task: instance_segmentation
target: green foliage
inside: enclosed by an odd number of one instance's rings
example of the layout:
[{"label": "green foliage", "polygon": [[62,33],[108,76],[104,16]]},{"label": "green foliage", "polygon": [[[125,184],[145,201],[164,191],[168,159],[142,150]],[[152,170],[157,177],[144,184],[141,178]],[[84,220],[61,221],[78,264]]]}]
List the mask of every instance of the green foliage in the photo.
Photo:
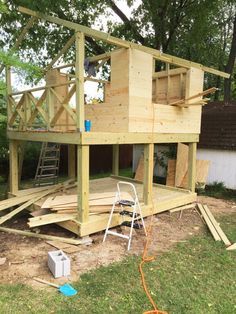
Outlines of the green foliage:
[{"label": "green foliage", "polygon": [[[225,246],[221,243],[214,241],[209,233],[192,238],[185,243],[178,244],[175,248],[168,252],[157,256],[156,260],[145,265],[146,280],[152,295],[160,310],[165,310],[169,313],[176,314],[186,314],[193,313],[200,314],[235,313],[236,308],[235,297],[236,282],[235,251],[230,252],[225,250]],[[141,257],[129,256],[121,262],[112,264],[106,267],[101,267],[80,276],[80,280],[72,285],[78,290],[78,295],[71,298],[64,297],[52,288],[46,288],[39,291],[22,284],[0,284],[0,300],[1,314],[9,313],[9,307],[12,313],[72,313],[92,313],[96,314],[113,313],[121,314],[134,313],[142,313],[152,308],[142,288],[138,266]],[[221,219],[221,225],[229,238],[234,242],[236,241],[236,214]]]},{"label": "green foliage", "polygon": [[206,185],[205,190],[200,189],[199,191],[198,189],[198,194],[203,195],[205,195],[217,198],[227,199],[231,200],[236,201],[236,190],[228,189],[223,182],[214,182],[211,184]]}]

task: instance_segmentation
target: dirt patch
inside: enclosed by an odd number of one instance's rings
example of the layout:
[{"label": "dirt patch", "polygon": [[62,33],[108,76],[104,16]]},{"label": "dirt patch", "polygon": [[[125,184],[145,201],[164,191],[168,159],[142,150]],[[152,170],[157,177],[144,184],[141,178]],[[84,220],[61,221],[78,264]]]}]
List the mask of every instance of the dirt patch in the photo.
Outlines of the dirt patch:
[{"label": "dirt patch", "polygon": [[[34,238],[24,237],[17,235],[4,233],[0,232],[0,258],[6,258],[6,262],[0,266],[0,283],[26,283],[36,287],[42,287],[42,285],[31,279],[34,277],[39,277],[60,284],[65,282],[78,280],[81,274],[102,265],[107,265],[113,262],[122,260],[126,256],[132,254],[138,255],[142,253],[145,239],[144,232],[137,230],[134,234],[131,246],[131,250],[127,253],[127,241],[120,238],[108,236],[106,243],[102,243],[104,233],[101,232],[91,236],[93,240],[93,244],[89,246],[83,245],[79,246],[79,251],[73,254],[68,254],[71,259],[72,270],[70,278],[54,279],[47,266],[47,252],[55,249],[43,240]],[[205,227],[199,214],[193,209],[184,210],[180,219],[180,212],[172,213],[167,212],[157,215],[153,219],[153,240],[150,247],[150,251],[155,254],[165,251],[178,242],[182,242],[187,241],[189,237],[200,233]],[[229,213],[236,212],[235,203],[223,200],[200,196],[197,200],[203,204],[207,204],[215,216]],[[40,232],[60,236],[72,236],[69,232],[55,225],[40,227]],[[22,229],[27,229],[26,221],[28,217],[22,216],[4,225],[8,227]],[[147,226],[150,224],[151,216],[145,220]],[[122,229],[123,233],[128,231]]]}]

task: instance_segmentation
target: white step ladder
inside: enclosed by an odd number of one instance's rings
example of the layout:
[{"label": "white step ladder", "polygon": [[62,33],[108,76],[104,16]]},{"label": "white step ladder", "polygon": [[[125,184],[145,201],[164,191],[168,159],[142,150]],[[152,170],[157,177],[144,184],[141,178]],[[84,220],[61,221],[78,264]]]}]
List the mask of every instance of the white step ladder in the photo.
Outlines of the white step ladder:
[{"label": "white step ladder", "polygon": [[[135,187],[132,183],[121,181],[120,180],[117,184],[117,191],[115,196],[115,200],[112,207],[107,226],[103,240],[104,243],[108,234],[115,236],[117,236],[128,240],[128,251],[130,248],[132,236],[133,228],[140,229],[143,227],[146,236],[148,235],[147,234],[144,221],[143,219],[141,207],[139,202]],[[115,209],[119,209],[119,214],[123,217],[123,221],[121,225],[124,226],[130,227],[130,230],[129,235],[125,235],[120,233],[109,230],[112,219],[114,212]],[[132,200],[128,200],[122,199],[121,194],[121,186],[123,185],[127,185],[131,187],[133,196],[132,194],[131,199]],[[127,221],[124,220],[125,215],[131,218],[131,220]],[[130,212],[129,210],[125,210],[124,207],[129,207],[131,208]],[[142,223],[142,226],[139,221],[140,219]]]}]

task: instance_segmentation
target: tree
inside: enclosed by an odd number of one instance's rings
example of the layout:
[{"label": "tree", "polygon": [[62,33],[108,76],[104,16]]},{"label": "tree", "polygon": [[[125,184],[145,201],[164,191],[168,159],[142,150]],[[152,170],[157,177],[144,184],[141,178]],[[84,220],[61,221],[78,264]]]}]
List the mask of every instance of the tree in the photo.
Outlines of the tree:
[{"label": "tree", "polygon": [[[127,0],[126,2],[132,12],[130,18],[120,9],[118,0],[84,0],[72,1],[66,0],[50,1],[44,0],[40,1],[32,0],[7,0],[10,14],[4,15],[0,24],[3,41],[0,46],[13,41],[19,33],[19,27],[25,24],[28,17],[18,13],[15,8],[19,5],[25,6],[31,9],[52,14],[61,18],[89,26],[100,25],[100,29],[108,29],[113,35],[152,47],[171,54],[223,70],[227,68],[232,68],[232,58],[229,53],[232,40],[232,16],[236,6],[233,0],[216,0],[212,1],[204,0],[142,0],[137,7],[135,0]],[[41,66],[45,66],[53,57],[72,35],[72,31],[57,25],[50,25],[46,22],[40,20],[30,31],[22,46],[21,56],[28,61],[33,61]],[[86,55],[103,53],[106,45],[101,42],[96,42],[90,38],[86,38]],[[222,87],[222,79],[207,75],[206,85]],[[74,56],[74,49],[71,49],[64,57],[65,61],[71,61]],[[118,16],[120,21],[115,21],[111,16]],[[228,55],[231,60],[228,65]]]}]

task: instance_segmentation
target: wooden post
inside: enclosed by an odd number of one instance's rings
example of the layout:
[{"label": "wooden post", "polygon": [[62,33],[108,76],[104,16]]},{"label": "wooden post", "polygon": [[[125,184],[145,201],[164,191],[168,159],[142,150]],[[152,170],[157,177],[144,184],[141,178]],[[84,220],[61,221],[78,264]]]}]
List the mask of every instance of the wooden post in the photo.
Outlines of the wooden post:
[{"label": "wooden post", "polygon": [[51,128],[51,122],[53,118],[55,113],[54,110],[54,105],[52,99],[52,93],[50,88],[48,86],[46,89],[46,102],[48,113],[48,124],[47,126],[48,130],[51,130],[52,126]]},{"label": "wooden post", "polygon": [[75,177],[75,145],[68,145],[68,176],[70,179],[74,179]]},{"label": "wooden post", "polygon": [[8,97],[11,92],[12,92],[11,81],[11,68],[8,66],[6,66],[5,70],[6,80],[6,84],[7,100],[7,121],[9,122],[10,117],[12,112],[11,108],[11,104]]},{"label": "wooden post", "polygon": [[84,145],[77,145],[77,182],[78,204],[78,218],[81,223],[87,222],[89,218],[89,147],[88,145],[82,146]]},{"label": "wooden post", "polygon": [[112,174],[118,176],[119,174],[119,146],[118,144],[114,144],[113,147],[113,152],[112,167]]},{"label": "wooden post", "polygon": [[16,193],[18,190],[18,142],[15,140],[9,140],[9,147],[10,153],[9,157],[10,175],[10,193]]},{"label": "wooden post", "polygon": [[188,188],[193,192],[195,191],[196,173],[196,155],[197,143],[189,143],[188,163]]},{"label": "wooden post", "polygon": [[144,171],[143,190],[143,200],[145,205],[148,205],[152,203],[152,197],[153,177],[153,162],[154,148],[154,144],[144,144]]},{"label": "wooden post", "polygon": [[84,33],[78,32],[77,31],[75,35],[76,39],[76,59],[75,68],[76,98],[76,105],[77,125],[77,131],[79,132],[83,132],[84,130]]}]

